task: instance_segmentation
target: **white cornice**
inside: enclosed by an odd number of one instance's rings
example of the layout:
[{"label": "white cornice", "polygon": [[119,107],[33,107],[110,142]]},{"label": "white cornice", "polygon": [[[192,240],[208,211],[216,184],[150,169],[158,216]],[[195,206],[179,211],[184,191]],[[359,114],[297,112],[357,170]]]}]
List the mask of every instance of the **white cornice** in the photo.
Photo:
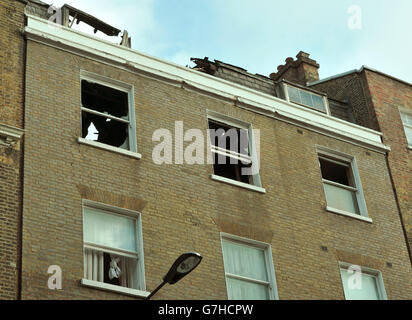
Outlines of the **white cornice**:
[{"label": "white cornice", "polygon": [[46,20],[26,14],[28,19],[24,32],[27,39],[38,42],[76,54],[84,56],[105,63],[111,64],[129,71],[143,73],[152,77],[174,82],[181,83],[182,87],[187,86],[232,100],[237,104],[259,113],[284,121],[361,146],[380,152],[386,152],[391,149],[384,145],[381,138],[382,134],[376,131],[353,124],[286,101],[259,91],[185,67],[148,55],[132,49],[91,36],[75,30],[51,23]]}]

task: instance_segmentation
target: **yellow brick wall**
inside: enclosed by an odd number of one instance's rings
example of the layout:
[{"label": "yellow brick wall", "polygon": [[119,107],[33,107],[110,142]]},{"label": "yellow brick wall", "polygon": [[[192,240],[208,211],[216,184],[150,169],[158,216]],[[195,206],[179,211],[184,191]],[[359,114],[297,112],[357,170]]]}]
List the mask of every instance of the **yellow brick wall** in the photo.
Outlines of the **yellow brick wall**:
[{"label": "yellow brick wall", "polygon": [[[154,289],[177,256],[186,251],[197,251],[205,257],[198,269],[174,286],[166,286],[156,295],[157,299],[227,299],[220,238],[220,231],[271,244],[280,299],[344,299],[338,264],[340,260],[381,270],[389,299],[412,299],[412,273],[384,155],[304,129],[301,135],[295,126],[265,117],[235,106],[231,103],[110,66],[29,41],[27,63],[26,122],[26,146],[24,179],[23,270],[23,299],[124,299],[121,295],[81,287],[79,281],[83,276],[82,235],[82,199],[86,198],[131,209],[142,208],[142,218],[146,283],[149,291]],[[213,169],[211,165],[155,165],[152,160],[152,150],[157,143],[152,141],[153,132],[162,127],[174,132],[174,121],[184,121],[185,129],[207,129],[206,109],[216,111],[252,124],[255,129],[261,129],[261,179],[266,195],[210,180]],[[143,155],[141,160],[79,144],[76,139],[80,136],[80,70],[85,70],[134,85],[138,151]],[[372,224],[325,212],[325,199],[314,145],[322,145],[355,156]],[[52,291],[47,288],[47,270],[49,265],[61,265],[63,272],[63,291]]]},{"label": "yellow brick wall", "polygon": [[412,248],[412,149],[408,148],[408,143],[401,118],[399,110],[412,112],[412,86],[371,71],[365,71],[365,78],[368,84],[368,88],[370,93],[369,97],[374,107],[376,115],[377,122],[383,134],[383,141],[392,148],[388,158],[396,190],[410,248]]},{"label": "yellow brick wall", "polygon": [[[15,147],[0,146],[0,300],[18,298],[19,236],[19,223],[21,208],[20,167],[22,147],[20,141]],[[0,4],[0,124],[23,128],[23,103],[24,53],[24,42],[21,32],[24,25],[24,4],[17,1],[3,0]]]}]

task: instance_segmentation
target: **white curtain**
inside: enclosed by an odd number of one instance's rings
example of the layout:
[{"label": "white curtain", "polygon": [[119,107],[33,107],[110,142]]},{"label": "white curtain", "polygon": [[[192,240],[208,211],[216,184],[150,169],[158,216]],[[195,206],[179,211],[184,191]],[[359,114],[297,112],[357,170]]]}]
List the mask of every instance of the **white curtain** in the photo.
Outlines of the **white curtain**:
[{"label": "white curtain", "polygon": [[[100,282],[104,282],[104,254],[102,251],[94,250],[89,248],[85,248],[84,263],[84,276],[86,279]],[[131,258],[122,256],[118,256],[111,254],[111,257],[119,257],[120,259],[118,266],[121,271],[120,281],[120,285],[126,287],[134,289],[140,289],[140,284],[137,277],[138,269],[138,263],[137,258]],[[108,270],[106,267],[106,273]]]},{"label": "white curtain", "polygon": [[[244,277],[265,282],[269,282],[265,259],[265,254],[263,250],[245,245],[243,245],[229,241],[223,241],[223,252],[224,264],[226,273]],[[258,284],[244,280],[233,279],[229,275],[227,279],[229,300],[230,299],[240,300],[245,299],[251,300],[256,299],[269,299],[269,290],[267,285]]]},{"label": "white curtain", "polygon": [[101,211],[91,208],[84,208],[84,241],[86,242],[104,246],[116,249],[120,249],[137,252],[136,233],[136,220],[118,215],[102,213]]},{"label": "white curtain", "polygon": [[85,247],[84,254],[84,277],[89,280],[97,281],[102,282],[104,281],[104,261],[103,252],[86,248]]},{"label": "white curtain", "polygon": [[140,284],[138,283],[137,270],[137,259],[129,258],[125,257],[121,257],[120,270],[121,268],[122,273],[120,279],[121,286],[122,286],[134,289],[138,289],[140,288]]},{"label": "white curtain", "polygon": [[229,300],[269,300],[269,292],[267,286],[244,281],[231,278],[227,277],[228,295]]},{"label": "white curtain", "polygon": [[350,272],[346,269],[341,269],[342,280],[346,299],[349,300],[380,300],[379,292],[377,284],[377,278],[372,275],[364,273],[360,274],[355,274],[354,272]]}]

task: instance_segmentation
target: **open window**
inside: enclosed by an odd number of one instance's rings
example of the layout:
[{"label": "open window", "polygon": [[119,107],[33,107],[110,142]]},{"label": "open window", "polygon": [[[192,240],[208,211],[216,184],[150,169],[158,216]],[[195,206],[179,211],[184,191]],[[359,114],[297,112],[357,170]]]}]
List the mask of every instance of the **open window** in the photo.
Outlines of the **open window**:
[{"label": "open window", "polygon": [[81,108],[82,118],[81,129],[82,139],[88,143],[92,142],[96,145],[105,146],[112,148],[118,148],[132,152],[136,152],[134,111],[132,99],[132,87],[123,84],[113,80],[103,79],[99,76],[93,77],[89,75],[81,78]]},{"label": "open window", "polygon": [[243,184],[261,187],[259,172],[258,162],[253,139],[253,131],[250,125],[221,118],[209,116],[208,122],[210,143],[213,160],[214,176],[220,177],[228,181],[235,181]]},{"label": "open window", "polygon": [[346,155],[339,154],[331,151],[318,151],[318,158],[327,204],[327,209],[340,213],[348,213],[349,215],[362,216],[367,217],[366,205],[363,194],[357,170],[355,159]]},{"label": "open window", "polygon": [[251,167],[252,161],[249,150],[249,139],[247,130],[230,126],[213,120],[209,120],[209,126],[212,151],[214,159],[214,173],[219,176],[226,177],[226,178],[250,184],[251,183],[251,179],[249,175],[242,174],[242,169]]},{"label": "open window", "polygon": [[83,208],[84,270],[84,278],[91,281],[138,290],[144,290],[145,286],[143,256],[143,249],[141,232],[140,217],[138,213],[134,214],[128,211],[124,212],[119,209],[117,209],[91,203],[87,203]]}]

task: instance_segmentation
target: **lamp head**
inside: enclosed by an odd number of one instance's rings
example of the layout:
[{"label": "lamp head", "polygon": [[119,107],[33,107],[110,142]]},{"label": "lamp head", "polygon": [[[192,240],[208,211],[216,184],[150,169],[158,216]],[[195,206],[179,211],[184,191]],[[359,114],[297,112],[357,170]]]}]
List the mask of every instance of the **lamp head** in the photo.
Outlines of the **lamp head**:
[{"label": "lamp head", "polygon": [[195,269],[201,262],[202,258],[198,253],[191,252],[187,253],[181,255],[175,262],[170,269],[168,273],[164,276],[163,281],[170,284],[174,284],[180,280],[185,276]]}]

